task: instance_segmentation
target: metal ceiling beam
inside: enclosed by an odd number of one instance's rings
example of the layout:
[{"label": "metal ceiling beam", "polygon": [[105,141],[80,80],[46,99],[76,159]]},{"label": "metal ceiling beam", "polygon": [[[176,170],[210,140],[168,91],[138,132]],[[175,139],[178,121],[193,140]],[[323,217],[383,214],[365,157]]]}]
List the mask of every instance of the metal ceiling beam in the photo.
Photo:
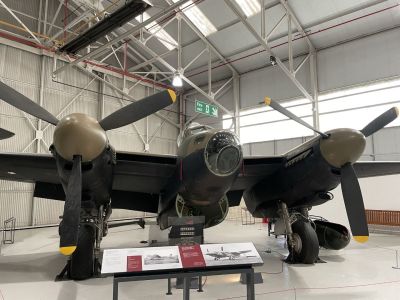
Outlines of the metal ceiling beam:
[{"label": "metal ceiling beam", "polygon": [[304,36],[310,49],[310,53],[311,52],[315,51],[315,48],[310,39],[304,30],[297,17],[294,13],[292,9],[287,2],[287,0],[280,0],[281,3],[287,12],[287,14],[291,16],[291,19],[300,33]]},{"label": "metal ceiling beam", "polygon": [[[219,102],[215,101],[214,97],[213,97],[204,91],[185,76],[181,74],[181,78],[188,84],[196,90],[211,102],[218,106],[220,108],[226,113],[232,116],[232,112],[230,111],[221,104]],[[132,36],[131,41],[135,42],[137,45],[149,53],[149,54],[154,57],[158,55],[157,54],[147,46],[145,45],[140,41],[134,37],[133,38]],[[162,58],[159,57],[159,62],[172,72],[176,74],[177,70]]]},{"label": "metal ceiling beam", "polygon": [[[239,74],[237,70],[233,66],[217,49],[201,32],[192,22],[185,14],[180,11],[179,6],[176,10],[176,11],[182,18],[185,22],[196,34],[216,55],[221,61],[227,65],[234,75],[238,75]],[[167,4],[171,4],[173,2],[170,0],[166,0]]]},{"label": "metal ceiling beam", "polygon": [[132,29],[124,33],[111,41],[106,43],[95,50],[89,53],[54,71],[53,75],[55,75],[67,69],[72,66],[77,64],[85,60],[96,56],[101,53],[105,50],[110,46],[115,44],[129,37],[130,35],[135,34],[140,31],[141,28],[143,28],[153,22],[154,22],[160,18],[173,11],[180,6],[190,0],[180,0],[167,8],[158,13],[152,17],[141,23]]},{"label": "metal ceiling beam", "polygon": [[264,47],[266,51],[268,56],[274,56],[276,60],[277,64],[287,76],[296,86],[302,93],[305,97],[311,101],[313,101],[313,98],[303,86],[295,77],[293,73],[291,73],[280,59],[279,57],[276,57],[266,42],[251,25],[247,20],[247,18],[239,11],[235,5],[231,1],[233,0],[225,0],[225,2],[238,17],[252,35],[256,38],[260,45]]},{"label": "metal ceiling beam", "polygon": [[21,21],[7,5],[1,0],[0,1],[0,3],[12,16],[35,40],[40,44],[42,43],[39,40],[27,26]]},{"label": "metal ceiling beam", "polygon": [[[316,22],[311,23],[307,24],[307,28],[316,27],[314,26],[319,26],[325,23],[333,20],[342,18],[350,14],[357,12],[361,10],[368,9],[372,7],[387,1],[388,0],[375,0],[377,1],[372,1],[347,10],[341,12],[337,14],[321,19]],[[237,52],[231,53],[228,57],[233,57],[257,48],[260,45],[257,43],[250,46],[244,49],[241,49]],[[218,28],[219,31],[225,30],[241,22],[238,20],[225,25]],[[281,5],[280,0],[273,2],[266,5],[265,9],[269,9],[277,5]],[[286,36],[282,34],[276,37],[271,41],[269,41],[270,44]],[[200,39],[195,39],[186,43],[183,47],[185,47],[193,43],[198,41]],[[195,69],[189,70],[192,71],[202,69],[206,66],[204,65]],[[287,14],[284,14],[281,19],[279,25],[282,23]],[[268,40],[271,36],[265,35]],[[299,31],[294,31],[293,34],[297,33]],[[273,34],[270,32],[271,35]]]},{"label": "metal ceiling beam", "polygon": [[[132,52],[145,62],[148,61],[146,57],[145,57],[141,54],[128,43],[128,50],[132,51]],[[135,62],[138,63],[142,63],[138,61],[140,60],[134,56],[128,51],[127,54],[127,56]],[[156,67],[153,63],[149,63],[149,64],[153,69],[157,71],[161,71],[160,69]],[[114,31],[110,33],[116,37],[118,37],[118,34]],[[165,79],[167,77],[163,75],[162,75]],[[118,33],[118,30],[117,31]]]},{"label": "metal ceiling beam", "polygon": [[85,19],[89,13],[88,11],[83,13],[76,18],[70,22],[69,22],[65,28],[60,29],[57,33],[53,35],[47,43],[49,43],[56,39],[59,36],[65,32],[65,31],[68,32],[68,30],[77,24],[81,21]]},{"label": "metal ceiling beam", "polygon": [[56,20],[63,5],[63,3],[64,2],[60,1],[59,5],[55,13],[51,23],[46,33],[44,34],[49,35],[53,27]]},{"label": "metal ceiling beam", "polygon": [[[158,60],[158,57],[154,57],[154,58],[148,60],[144,62],[132,67],[127,70],[130,72],[135,72],[135,71],[140,69],[148,65],[150,65]],[[160,57],[164,57],[169,55],[176,51],[174,50],[176,49],[169,51],[163,53],[158,56]]]}]

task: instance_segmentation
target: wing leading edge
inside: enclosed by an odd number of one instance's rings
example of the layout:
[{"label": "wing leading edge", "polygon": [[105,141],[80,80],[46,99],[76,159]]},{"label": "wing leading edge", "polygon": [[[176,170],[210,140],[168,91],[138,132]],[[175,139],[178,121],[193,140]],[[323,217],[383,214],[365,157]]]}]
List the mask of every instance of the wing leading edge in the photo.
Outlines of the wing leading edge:
[{"label": "wing leading edge", "polygon": [[393,162],[377,161],[367,161],[363,162],[356,162],[353,166],[358,178],[382,176],[400,174],[400,161],[396,162],[392,161]]}]

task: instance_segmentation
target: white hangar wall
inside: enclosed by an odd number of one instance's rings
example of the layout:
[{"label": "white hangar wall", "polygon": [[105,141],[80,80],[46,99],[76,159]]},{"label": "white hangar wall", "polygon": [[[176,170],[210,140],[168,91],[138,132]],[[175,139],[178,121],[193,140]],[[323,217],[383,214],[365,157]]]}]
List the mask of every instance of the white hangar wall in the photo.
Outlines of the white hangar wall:
[{"label": "white hangar wall", "polygon": [[[99,102],[102,83],[85,73],[71,67],[53,80],[51,76],[53,65],[53,59],[49,57],[8,45],[0,44],[0,80],[9,85],[38,103],[42,78],[43,94],[43,106],[52,113],[60,118],[73,112],[82,112],[100,120],[101,108]],[[8,181],[0,181],[0,227],[4,226],[3,221],[10,217],[16,217],[18,226],[57,224],[63,208],[64,202],[38,198],[33,198],[33,184]],[[0,100],[0,127],[13,131],[16,136],[0,142],[0,152],[49,153],[48,148],[51,144],[54,130],[53,126],[25,114],[4,102]],[[112,145],[119,151],[144,152],[144,142],[149,141],[151,153],[176,154],[176,138],[178,134],[178,129],[172,125],[156,116],[150,116],[149,118],[136,122],[135,126],[129,125],[109,132],[108,136]],[[121,107],[120,95],[107,85],[104,87],[104,102],[103,117]],[[138,84],[128,92],[134,99],[139,99],[154,92],[154,87]],[[112,218],[120,218],[142,216],[141,212],[114,210]],[[178,124],[177,104],[168,108],[171,112],[161,112]],[[106,79],[122,90],[123,81],[121,78],[106,75]],[[43,134],[43,142],[36,140],[36,129],[40,121]],[[135,83],[127,80],[126,87],[130,88]],[[130,102],[122,100],[123,106]],[[86,90],[82,91],[81,87],[86,86]],[[64,62],[58,61],[59,65]]]}]

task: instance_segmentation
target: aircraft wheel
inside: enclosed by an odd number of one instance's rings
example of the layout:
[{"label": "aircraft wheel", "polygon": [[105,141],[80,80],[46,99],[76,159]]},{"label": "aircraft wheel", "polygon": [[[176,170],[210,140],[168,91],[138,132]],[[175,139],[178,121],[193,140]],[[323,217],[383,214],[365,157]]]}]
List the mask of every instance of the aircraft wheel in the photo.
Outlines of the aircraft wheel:
[{"label": "aircraft wheel", "polygon": [[75,251],[72,255],[70,264],[69,273],[69,277],[74,280],[82,280],[87,279],[92,277],[94,272],[94,250],[95,234],[95,230],[93,226],[80,224],[79,233],[77,249]]},{"label": "aircraft wheel", "polygon": [[318,256],[319,252],[319,244],[317,235],[315,231],[312,227],[310,222],[307,222],[303,220],[297,220],[292,226],[293,233],[293,237],[296,243],[295,247],[289,246],[289,250],[291,254],[294,261],[295,262],[307,264],[313,264],[316,260]]}]

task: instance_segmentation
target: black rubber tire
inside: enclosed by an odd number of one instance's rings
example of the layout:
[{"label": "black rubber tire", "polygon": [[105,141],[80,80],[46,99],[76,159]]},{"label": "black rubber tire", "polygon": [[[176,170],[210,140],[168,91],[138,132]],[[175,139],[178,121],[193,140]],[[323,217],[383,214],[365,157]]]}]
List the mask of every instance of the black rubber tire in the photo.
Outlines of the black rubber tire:
[{"label": "black rubber tire", "polygon": [[93,226],[87,225],[81,225],[79,229],[79,233],[77,249],[75,251],[72,255],[71,258],[69,270],[69,277],[74,280],[82,280],[90,278],[93,276],[94,264],[94,250],[95,234],[95,230]]},{"label": "black rubber tire", "polygon": [[317,235],[315,231],[311,225],[311,223],[304,220],[297,220],[292,226],[292,231],[300,237],[302,245],[301,249],[299,253],[292,252],[294,262],[308,264],[312,264],[316,262],[319,252],[319,244]]}]

